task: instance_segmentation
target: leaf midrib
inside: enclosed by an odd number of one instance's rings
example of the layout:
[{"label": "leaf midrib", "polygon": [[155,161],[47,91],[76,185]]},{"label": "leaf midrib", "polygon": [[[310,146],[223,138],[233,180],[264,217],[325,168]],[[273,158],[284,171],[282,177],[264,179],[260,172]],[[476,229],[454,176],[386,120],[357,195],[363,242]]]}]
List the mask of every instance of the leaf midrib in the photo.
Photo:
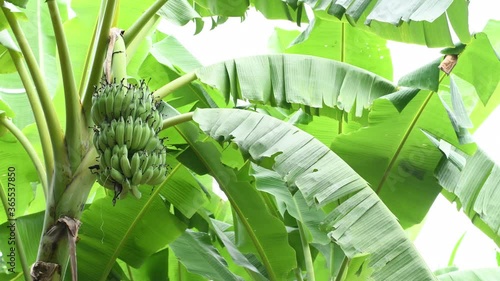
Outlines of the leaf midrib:
[{"label": "leaf midrib", "polygon": [[[255,247],[260,255],[269,275],[270,280],[277,280],[277,279],[267,256],[260,242],[255,235],[250,225],[244,216],[241,210],[235,202],[234,199],[229,192],[224,192],[231,204],[231,207],[235,210],[253,242]],[[198,157],[203,163],[205,167],[209,170],[211,175],[216,179],[222,189],[225,190],[226,188],[219,183],[223,183],[218,176],[214,172],[212,168],[206,161],[204,157],[200,154],[198,150],[192,141],[184,134],[182,129],[177,126],[175,126],[176,129],[181,135],[189,144]],[[207,139],[208,137],[204,138]]]},{"label": "leaf midrib", "polygon": [[[118,244],[114,249],[114,251],[106,266],[100,279],[101,281],[105,281],[114,264],[114,263],[118,256],[125,243],[128,239],[133,230],[139,221],[151,205],[153,201],[165,185],[163,184],[156,188],[144,206],[133,221],[125,234]],[[175,167],[168,175],[164,182],[168,181],[177,171],[181,166],[179,162]]]},{"label": "leaf midrib", "polygon": [[428,103],[432,97],[434,92],[432,90],[427,96],[418,110],[416,114],[413,118],[409,126],[403,136],[396,150],[379,183],[376,190],[376,194],[379,195],[393,167],[408,139],[410,134],[415,126]]}]

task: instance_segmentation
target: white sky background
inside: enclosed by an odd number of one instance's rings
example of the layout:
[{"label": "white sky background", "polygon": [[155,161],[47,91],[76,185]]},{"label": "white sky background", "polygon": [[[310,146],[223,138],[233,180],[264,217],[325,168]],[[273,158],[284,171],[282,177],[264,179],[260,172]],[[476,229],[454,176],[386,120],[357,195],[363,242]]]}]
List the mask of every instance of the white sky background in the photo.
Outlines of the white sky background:
[{"label": "white sky background", "polygon": [[[454,264],[461,269],[468,269],[497,266],[495,253],[497,249],[495,244],[479,230],[471,224],[470,220],[462,213],[457,211],[455,205],[450,204],[444,197],[439,196],[432,207],[421,231],[415,242],[417,248],[433,271],[447,266],[448,260],[455,244],[463,233],[466,233],[462,243],[457,253]],[[238,19],[229,19],[227,24],[221,25],[211,31],[207,30],[211,24],[207,22],[204,31],[193,37],[195,28],[193,24],[182,27],[178,27],[165,23],[161,25],[161,30],[177,38],[202,64],[206,65],[237,57],[270,53],[267,47],[268,38],[273,34],[275,26],[287,29],[297,29],[296,25],[290,22],[276,21],[271,23],[258,13],[250,11],[246,19],[242,22]],[[389,42],[395,75],[403,75],[440,56],[439,49],[429,49],[423,46],[411,45],[394,42]],[[500,111],[498,108],[476,133],[475,137],[478,143],[496,162],[500,164],[500,135],[498,128],[500,121]],[[471,0],[470,7],[470,32],[480,32],[489,19],[500,19],[500,2],[493,0]],[[397,81],[399,77],[393,77]]]}]

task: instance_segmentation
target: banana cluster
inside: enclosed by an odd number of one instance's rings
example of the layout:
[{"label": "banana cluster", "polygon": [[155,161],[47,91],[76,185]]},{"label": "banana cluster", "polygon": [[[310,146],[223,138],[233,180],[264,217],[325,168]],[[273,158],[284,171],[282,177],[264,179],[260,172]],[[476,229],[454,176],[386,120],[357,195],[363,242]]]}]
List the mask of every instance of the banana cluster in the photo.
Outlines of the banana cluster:
[{"label": "banana cluster", "polygon": [[125,86],[120,83],[105,83],[94,92],[92,103],[91,116],[95,124],[93,142],[100,156],[98,178],[98,182],[103,186],[115,190],[115,196],[122,199],[130,191],[138,199],[141,195],[138,186],[142,184],[148,184],[152,185],[159,184],[165,180],[167,172],[166,157],[166,149],[158,136],[162,123],[162,117],[146,84],[142,82],[138,85],[131,85]]}]

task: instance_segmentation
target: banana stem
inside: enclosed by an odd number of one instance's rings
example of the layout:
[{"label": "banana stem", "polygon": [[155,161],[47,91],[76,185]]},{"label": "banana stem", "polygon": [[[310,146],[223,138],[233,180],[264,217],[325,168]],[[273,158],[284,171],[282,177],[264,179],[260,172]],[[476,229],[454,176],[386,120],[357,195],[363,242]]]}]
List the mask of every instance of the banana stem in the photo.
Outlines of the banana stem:
[{"label": "banana stem", "polygon": [[156,90],[153,94],[156,99],[162,99],[167,96],[167,95],[180,88],[183,86],[187,85],[198,78],[194,72],[189,73],[185,74],[178,78],[161,87],[160,89]]},{"label": "banana stem", "polygon": [[[16,52],[12,50],[8,50],[20,77],[26,92],[36,123],[41,143],[44,158],[46,174],[44,175],[51,175],[54,168],[54,163],[52,147],[47,124],[39,98],[36,94],[36,90],[25,66],[22,61],[22,57]],[[45,193],[48,187],[46,182],[44,188]]]},{"label": "banana stem", "polygon": [[66,118],[66,140],[70,163],[73,172],[79,164],[82,156],[81,143],[81,135],[80,131],[81,123],[81,106],[76,87],[70,55],[57,3],[55,0],[48,0],[47,2],[56,40],[63,81],[65,98]]},{"label": "banana stem", "polygon": [[[14,227],[15,240],[17,247],[18,252],[25,281],[30,281],[31,279],[29,275],[30,269],[28,262],[27,263],[26,253],[24,249],[24,244],[19,232],[18,226]],[[3,206],[4,206],[4,210],[9,222],[16,224],[16,218],[9,212],[8,203],[7,197],[5,193],[1,181],[0,184],[0,200]]]},{"label": "banana stem", "polygon": [[127,29],[124,35],[124,40],[127,48],[130,44],[141,31],[144,27],[147,27],[147,23],[153,18],[156,13],[167,1],[168,0],[158,0],[146,10],[134,23],[129,29]]},{"label": "banana stem", "polygon": [[170,118],[163,120],[162,129],[163,130],[168,128],[185,122],[192,121],[193,116],[193,112],[189,112],[189,113],[180,114]]},{"label": "banana stem", "polygon": [[47,198],[48,193],[48,189],[47,174],[40,159],[39,158],[34,148],[26,137],[19,128],[18,128],[10,121],[5,117],[0,119],[0,123],[8,129],[16,138],[21,144],[28,154],[34,165],[37,172],[44,191],[45,198]]}]

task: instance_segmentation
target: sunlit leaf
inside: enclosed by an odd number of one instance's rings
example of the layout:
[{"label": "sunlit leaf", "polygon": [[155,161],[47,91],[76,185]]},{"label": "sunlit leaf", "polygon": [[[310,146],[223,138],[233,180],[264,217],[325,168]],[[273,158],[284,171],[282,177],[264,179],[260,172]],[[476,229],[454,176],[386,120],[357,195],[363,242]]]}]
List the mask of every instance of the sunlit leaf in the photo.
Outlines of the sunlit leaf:
[{"label": "sunlit leaf", "polygon": [[201,81],[215,87],[221,91],[227,101],[241,99],[288,108],[305,106],[305,111],[325,115],[335,116],[334,108],[349,112],[353,110],[357,116],[361,116],[363,110],[371,105],[372,101],[378,97],[394,92],[395,86],[387,80],[365,70],[346,64],[326,59],[301,55],[270,55],[266,56],[255,56],[231,60],[199,69],[195,72]]},{"label": "sunlit leaf", "polygon": [[[330,231],[329,237],[340,244],[347,256],[353,258],[356,254],[365,253],[371,254],[370,266],[375,270],[372,276],[376,280],[385,280],[390,277],[400,280],[415,278],[419,280],[433,280],[432,274],[424,264],[394,217],[363,179],[330,150],[312,137],[289,124],[268,116],[248,111],[229,109],[199,109],[195,112],[194,119],[206,133],[215,139],[235,142],[243,152],[248,153],[252,160],[278,172],[288,185],[297,187],[310,205],[325,206],[349,195],[352,196],[332,211],[323,226]],[[402,263],[407,264],[404,268],[398,265]]]},{"label": "sunlit leaf", "polygon": [[206,233],[194,232],[190,230],[186,230],[186,232],[169,245],[176,255],[178,259],[189,271],[206,277],[212,280],[244,280],[240,277],[235,275],[227,269],[227,264],[210,242],[210,239]]}]

